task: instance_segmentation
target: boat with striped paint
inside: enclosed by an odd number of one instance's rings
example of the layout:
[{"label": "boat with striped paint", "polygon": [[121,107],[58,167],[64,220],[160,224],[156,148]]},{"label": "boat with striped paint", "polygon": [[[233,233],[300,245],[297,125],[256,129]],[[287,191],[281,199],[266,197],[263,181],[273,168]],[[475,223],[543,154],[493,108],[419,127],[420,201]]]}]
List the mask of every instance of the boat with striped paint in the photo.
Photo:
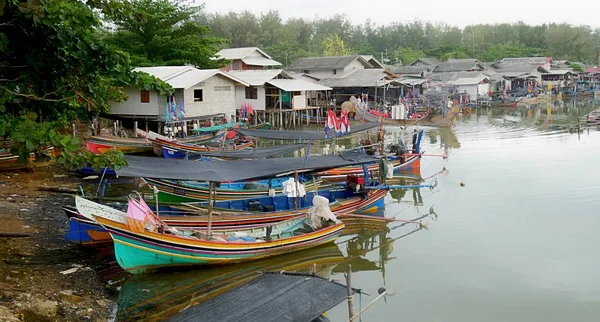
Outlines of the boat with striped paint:
[{"label": "boat with striped paint", "polygon": [[[80,197],[76,197],[76,204],[78,211],[86,216],[91,216],[109,232],[114,242],[115,256],[120,266],[134,275],[165,267],[199,265],[217,265],[237,263],[284,254],[314,247],[336,241],[345,225],[341,221],[316,229],[311,227],[309,218],[305,217],[297,218],[256,229],[223,231],[216,232],[209,237],[196,231],[184,229],[173,230],[166,226],[164,231],[160,232],[151,227],[136,232],[127,225],[127,214],[110,207],[98,204]],[[235,237],[244,236],[242,240]]]}]

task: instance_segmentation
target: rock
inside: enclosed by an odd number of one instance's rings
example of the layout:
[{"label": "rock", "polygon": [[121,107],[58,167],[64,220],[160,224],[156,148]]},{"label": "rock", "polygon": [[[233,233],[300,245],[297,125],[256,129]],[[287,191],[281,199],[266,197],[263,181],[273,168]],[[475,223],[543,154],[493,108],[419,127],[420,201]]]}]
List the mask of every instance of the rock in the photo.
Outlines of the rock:
[{"label": "rock", "polygon": [[37,298],[33,298],[28,304],[24,311],[24,315],[25,321],[54,321],[58,310],[58,302],[54,301],[44,300]]},{"label": "rock", "polygon": [[77,267],[73,267],[75,268],[68,269],[60,272],[61,274],[66,275],[76,272],[79,268]]},{"label": "rock", "polygon": [[65,291],[61,292],[60,293],[60,297],[63,302],[67,302],[72,304],[79,303],[82,301],[82,297],[74,294],[72,294],[72,290],[70,293],[62,293]]},{"label": "rock", "polygon": [[20,318],[7,308],[3,306],[0,306],[0,316],[2,319],[2,321],[9,322],[17,322],[22,320]]},{"label": "rock", "polygon": [[96,300],[96,303],[102,307],[105,308],[109,306],[110,304],[111,303],[107,300],[103,299],[98,299],[100,300]]},{"label": "rock", "polygon": [[14,199],[10,197],[7,197],[6,200],[10,202],[14,202]]},{"label": "rock", "polygon": [[17,194],[11,194],[10,197],[19,197],[19,195]]},{"label": "rock", "polygon": [[24,208],[22,209],[18,210],[21,212],[29,212],[29,209]]}]

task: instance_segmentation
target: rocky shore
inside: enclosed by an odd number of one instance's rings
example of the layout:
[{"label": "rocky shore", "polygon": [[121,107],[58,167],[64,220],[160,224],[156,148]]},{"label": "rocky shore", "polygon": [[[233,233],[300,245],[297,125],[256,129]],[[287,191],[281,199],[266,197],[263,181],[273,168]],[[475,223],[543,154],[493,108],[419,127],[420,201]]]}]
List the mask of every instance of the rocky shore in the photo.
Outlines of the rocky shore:
[{"label": "rocky shore", "polygon": [[74,204],[73,197],[67,194],[47,192],[38,190],[41,186],[75,189],[80,182],[79,178],[57,172],[54,168],[37,168],[34,172],[0,172],[0,232],[27,233],[30,237],[0,237],[0,321],[103,321],[112,320],[116,311],[115,292],[106,276],[102,274],[107,260],[99,258],[98,251],[65,242],[64,236],[68,228],[68,220],[61,208],[62,204]]}]

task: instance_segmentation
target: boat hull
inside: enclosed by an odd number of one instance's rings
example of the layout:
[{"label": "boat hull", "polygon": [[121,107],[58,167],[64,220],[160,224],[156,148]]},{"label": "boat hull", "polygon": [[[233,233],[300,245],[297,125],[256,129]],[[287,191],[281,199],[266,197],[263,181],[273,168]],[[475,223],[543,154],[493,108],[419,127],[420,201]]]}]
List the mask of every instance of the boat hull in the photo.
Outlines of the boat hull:
[{"label": "boat hull", "polygon": [[107,229],[113,238],[116,260],[122,268],[132,274],[140,274],[148,271],[167,267],[197,265],[218,265],[238,263],[268,257],[284,254],[314,247],[335,241],[339,236],[344,226],[342,223],[297,236],[270,241],[248,242],[221,242],[187,238],[145,231],[141,232],[134,232],[130,230],[123,224],[108,220],[100,217],[96,217],[97,221]]},{"label": "boat hull", "polygon": [[151,151],[154,149],[150,146],[138,145],[123,145],[118,143],[100,142],[87,140],[86,143],[86,148],[91,152],[96,154],[100,154],[104,153],[113,148],[115,148],[120,151],[126,154],[141,153]]},{"label": "boat hull", "polygon": [[[285,210],[269,212],[250,212],[240,209],[238,214],[232,213],[221,214],[220,210],[231,211],[235,209],[218,208],[225,205],[217,203],[212,222],[213,229],[221,229],[237,227],[252,227],[292,219],[306,214],[310,206],[295,210]],[[82,216],[76,209],[64,206],[63,209],[69,218],[70,229],[65,237],[70,242],[81,244],[92,244],[112,241],[107,231],[97,223],[89,220]],[[340,219],[344,220],[346,214],[370,212],[384,208],[384,201],[387,191],[381,190],[377,191],[370,191],[365,198],[357,197],[339,201],[331,206],[331,210]],[[208,221],[206,216],[198,215],[186,215],[185,209],[173,209],[167,206],[161,206],[158,211],[161,218],[167,225],[175,227],[191,227],[203,229],[207,226]],[[160,215],[161,211],[170,215]],[[230,204],[234,206],[238,204]]]},{"label": "boat hull", "polygon": [[[326,180],[337,179],[344,179],[348,175],[364,176],[364,171],[362,167],[351,166],[353,167],[344,167],[323,171],[319,173],[315,174]],[[405,160],[395,157],[390,160],[395,171],[410,171],[415,169],[420,168],[420,162],[421,158],[420,155],[410,155]],[[367,166],[369,173],[374,175],[378,175],[379,171],[379,164],[371,164]]]}]

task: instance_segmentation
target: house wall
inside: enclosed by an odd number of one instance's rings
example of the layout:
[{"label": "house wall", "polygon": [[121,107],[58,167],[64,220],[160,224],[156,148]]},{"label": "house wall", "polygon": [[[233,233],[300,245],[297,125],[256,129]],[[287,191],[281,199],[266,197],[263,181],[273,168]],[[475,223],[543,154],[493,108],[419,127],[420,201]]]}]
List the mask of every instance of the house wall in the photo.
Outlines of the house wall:
[{"label": "house wall", "polygon": [[[312,76],[320,79],[329,78],[333,76],[334,76],[333,71],[333,69],[330,69],[326,70],[308,70],[308,74]],[[343,73],[343,69],[339,69],[335,72],[338,74],[342,74]],[[303,71],[298,71],[301,72]]]},{"label": "house wall", "polygon": [[[220,75],[214,75],[206,80],[187,89],[183,92],[185,105],[186,117],[195,117],[209,115],[219,113],[225,113],[229,120],[236,112],[236,91],[234,82]],[[203,89],[203,101],[199,102],[194,102],[194,89]],[[215,86],[228,86],[230,87],[228,91],[215,91]]]},{"label": "house wall", "polygon": [[[352,70],[357,69],[365,69],[364,65],[357,59],[348,64],[343,70],[343,73],[346,73]],[[338,73],[339,75],[339,70]]]},{"label": "house wall", "polygon": [[262,66],[253,66],[245,64],[243,61],[239,60],[233,60],[230,64],[220,69],[223,71],[227,71],[234,70],[233,68],[233,64],[234,62],[238,62],[239,64],[239,68],[236,70],[262,70],[265,68]]},{"label": "house wall", "polygon": [[472,84],[474,85],[457,85],[457,89],[458,93],[464,93],[466,90],[466,93],[470,95],[471,98],[477,98],[478,91],[478,87],[477,84]]},{"label": "house wall", "polygon": [[485,83],[483,84],[478,84],[477,87],[478,93],[480,98],[482,96],[487,96],[489,95],[490,85],[489,83]]},{"label": "house wall", "polygon": [[235,108],[240,109],[243,103],[247,103],[251,104],[252,108],[255,110],[266,110],[266,103],[265,90],[264,86],[257,86],[257,99],[245,99],[245,91],[246,87],[242,85],[237,85],[235,88]]},{"label": "house wall", "polygon": [[[141,95],[139,89],[127,88],[124,90],[128,97],[126,101],[119,103],[115,102],[111,103],[111,107],[107,114],[118,115],[138,115],[155,116],[159,115],[159,111],[161,104],[160,100],[156,92],[152,91],[150,93],[150,103],[141,103]],[[164,98],[162,106],[164,107]]]}]

